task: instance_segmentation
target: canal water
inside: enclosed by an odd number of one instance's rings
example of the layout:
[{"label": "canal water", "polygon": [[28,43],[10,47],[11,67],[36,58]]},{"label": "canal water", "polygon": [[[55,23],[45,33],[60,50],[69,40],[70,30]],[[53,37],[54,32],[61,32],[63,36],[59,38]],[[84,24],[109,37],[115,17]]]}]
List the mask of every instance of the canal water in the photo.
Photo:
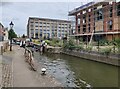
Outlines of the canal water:
[{"label": "canal water", "polygon": [[44,65],[44,68],[45,66],[47,70],[47,74],[50,74],[58,80],[63,86],[68,87],[83,87],[87,86],[96,87],[118,87],[118,67],[117,67],[110,65],[101,63],[88,60],[80,58],[67,55],[63,54],[46,54],[42,55],[38,52],[35,52],[34,55],[35,59],[39,60],[37,61]]}]

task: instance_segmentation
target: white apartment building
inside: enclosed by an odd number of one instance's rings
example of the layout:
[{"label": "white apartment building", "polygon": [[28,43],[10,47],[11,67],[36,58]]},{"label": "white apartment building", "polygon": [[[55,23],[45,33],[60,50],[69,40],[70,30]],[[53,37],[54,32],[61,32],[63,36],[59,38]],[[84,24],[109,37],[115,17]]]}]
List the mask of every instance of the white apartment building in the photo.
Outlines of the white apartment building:
[{"label": "white apartment building", "polygon": [[66,36],[67,35],[69,35],[69,31],[71,30],[71,22],[66,20],[51,19],[45,18],[41,18],[29,17],[28,23],[27,26],[27,36],[30,38],[37,38],[35,39],[44,38],[62,38]]}]

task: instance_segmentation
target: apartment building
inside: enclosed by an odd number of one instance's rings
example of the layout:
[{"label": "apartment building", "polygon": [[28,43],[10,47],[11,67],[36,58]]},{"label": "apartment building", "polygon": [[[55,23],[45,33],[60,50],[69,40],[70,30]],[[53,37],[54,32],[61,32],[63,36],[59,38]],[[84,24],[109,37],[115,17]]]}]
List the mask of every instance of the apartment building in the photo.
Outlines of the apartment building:
[{"label": "apartment building", "polygon": [[66,20],[51,19],[45,18],[41,18],[29,17],[28,23],[27,26],[27,36],[30,38],[34,38],[38,39],[43,38],[60,38],[64,37],[69,34],[69,32],[71,29],[71,22]]},{"label": "apartment building", "polygon": [[75,34],[70,36],[74,36],[74,37],[82,39],[84,41],[88,41],[86,42],[90,41],[91,37],[94,41],[97,41],[103,39],[112,40],[116,38],[120,38],[120,2],[114,2],[109,0],[109,2],[90,2],[77,8],[76,8],[73,10],[69,12],[69,16],[75,16]]}]

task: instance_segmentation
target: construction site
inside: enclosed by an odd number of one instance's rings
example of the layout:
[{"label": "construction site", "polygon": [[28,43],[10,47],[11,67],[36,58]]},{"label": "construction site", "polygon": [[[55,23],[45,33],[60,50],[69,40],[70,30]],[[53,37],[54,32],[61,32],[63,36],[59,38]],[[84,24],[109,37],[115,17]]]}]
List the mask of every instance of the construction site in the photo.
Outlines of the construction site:
[{"label": "construction site", "polygon": [[104,40],[102,39],[108,40],[110,41],[115,39],[120,38],[120,2],[112,1],[108,1],[110,2],[90,2],[77,8],[76,8],[69,12],[69,16],[72,17],[72,16],[75,17],[75,25],[74,34],[70,35],[71,37],[75,37],[77,39],[81,39],[86,42],[90,42],[91,40],[95,41]]}]

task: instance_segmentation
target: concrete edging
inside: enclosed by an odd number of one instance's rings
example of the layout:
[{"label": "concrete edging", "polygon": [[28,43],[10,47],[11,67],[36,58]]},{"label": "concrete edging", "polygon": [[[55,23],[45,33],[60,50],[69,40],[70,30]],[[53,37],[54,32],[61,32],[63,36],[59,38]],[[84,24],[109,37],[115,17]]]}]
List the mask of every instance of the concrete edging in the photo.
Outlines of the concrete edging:
[{"label": "concrete edging", "polygon": [[80,52],[76,51],[72,51],[70,50],[64,51],[66,50],[62,51],[61,53],[73,56],[82,58],[94,61],[108,64],[116,66],[120,66],[119,63],[120,58],[118,57],[119,58],[115,57],[117,58],[114,57],[102,55],[96,55],[91,53],[83,52],[78,51]]}]

